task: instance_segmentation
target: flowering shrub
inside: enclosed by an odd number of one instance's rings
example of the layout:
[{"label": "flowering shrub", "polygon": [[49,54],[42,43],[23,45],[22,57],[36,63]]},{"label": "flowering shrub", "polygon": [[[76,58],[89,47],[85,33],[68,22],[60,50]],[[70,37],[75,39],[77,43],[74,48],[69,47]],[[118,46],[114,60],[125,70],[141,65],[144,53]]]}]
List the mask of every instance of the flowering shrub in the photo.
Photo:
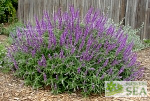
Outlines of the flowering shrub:
[{"label": "flowering shrub", "polygon": [[36,17],[36,25],[27,24],[23,30],[19,29],[17,31],[17,37],[13,36],[14,42],[12,46],[8,48],[7,58],[10,64],[10,68],[15,72],[16,76],[22,77],[25,81],[25,83],[31,85],[35,88],[46,86],[50,86],[54,94],[55,93],[61,93],[65,91],[73,92],[78,90],[82,92],[83,94],[100,93],[104,92],[104,81],[122,81],[135,80],[139,78],[143,75],[143,68],[139,68],[139,65],[136,61],[137,57],[135,53],[132,52],[133,42],[127,44],[128,36],[123,34],[123,32],[121,28],[115,32],[115,28],[112,23],[112,25],[108,27],[105,27],[107,17],[97,11],[94,12],[93,8],[89,9],[82,24],[79,15],[79,11],[75,11],[71,6],[69,12],[61,13],[59,9],[54,15],[51,20],[46,12],[40,22]]}]

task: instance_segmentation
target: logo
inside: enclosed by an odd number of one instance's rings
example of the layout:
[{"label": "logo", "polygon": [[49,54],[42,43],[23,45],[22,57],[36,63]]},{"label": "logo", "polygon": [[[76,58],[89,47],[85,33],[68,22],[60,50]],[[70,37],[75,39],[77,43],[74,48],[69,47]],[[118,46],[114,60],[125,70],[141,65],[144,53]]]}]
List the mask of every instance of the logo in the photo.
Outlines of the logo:
[{"label": "logo", "polygon": [[105,97],[147,97],[147,82],[145,81],[105,81]]}]

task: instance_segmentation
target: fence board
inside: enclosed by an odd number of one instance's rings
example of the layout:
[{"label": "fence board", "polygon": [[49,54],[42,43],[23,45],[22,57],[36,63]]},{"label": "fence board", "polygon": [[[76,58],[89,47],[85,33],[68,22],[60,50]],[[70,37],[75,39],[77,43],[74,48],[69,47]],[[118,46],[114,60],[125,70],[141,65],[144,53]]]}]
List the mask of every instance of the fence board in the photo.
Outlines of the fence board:
[{"label": "fence board", "polygon": [[[123,19],[121,18],[125,18],[123,24],[132,26],[132,28],[138,28],[141,26],[142,22],[145,22],[144,28],[142,29],[140,33],[137,33],[140,35],[141,39],[146,38],[150,38],[150,36],[148,33],[150,27],[149,26],[150,24],[146,21],[149,21],[150,15],[148,9],[148,7],[150,7],[148,4],[150,1],[150,0],[18,0],[18,16],[19,20],[25,23],[28,22],[34,23],[35,22],[34,19],[36,15],[40,20],[42,18],[43,12],[43,11],[47,11],[51,18],[55,11],[57,11],[60,7],[62,11],[68,11],[70,5],[73,5],[75,8],[80,10],[80,15],[82,20],[87,11],[90,7],[94,7],[95,10],[99,9],[102,12],[108,13],[108,17],[113,19],[115,23],[117,23]],[[109,11],[108,9],[109,7]]]}]

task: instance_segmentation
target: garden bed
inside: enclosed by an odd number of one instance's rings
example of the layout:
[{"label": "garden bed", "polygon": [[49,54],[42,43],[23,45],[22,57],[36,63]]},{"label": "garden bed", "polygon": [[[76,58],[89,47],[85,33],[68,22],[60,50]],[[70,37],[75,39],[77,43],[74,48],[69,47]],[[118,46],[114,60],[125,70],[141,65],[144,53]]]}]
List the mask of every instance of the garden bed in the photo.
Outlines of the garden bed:
[{"label": "garden bed", "polygon": [[[51,94],[50,91],[49,92],[47,87],[44,91],[44,89],[36,90],[34,90],[30,87],[25,86],[23,82],[23,80],[19,79],[15,77],[14,77],[12,72],[8,73],[4,73],[0,71],[0,101],[59,101],[57,100],[62,101],[128,101],[150,101],[150,61],[150,48],[149,48],[142,50],[138,52],[137,51],[138,57],[138,61],[142,63],[140,64],[145,67],[146,67],[145,73],[143,78],[141,80],[147,81],[148,83],[148,97],[146,98],[106,98],[103,96],[94,96],[94,95],[87,98],[82,97],[81,95],[77,93],[67,94],[66,93],[55,95]],[[4,40],[7,38],[4,36],[0,36],[0,41]]]}]

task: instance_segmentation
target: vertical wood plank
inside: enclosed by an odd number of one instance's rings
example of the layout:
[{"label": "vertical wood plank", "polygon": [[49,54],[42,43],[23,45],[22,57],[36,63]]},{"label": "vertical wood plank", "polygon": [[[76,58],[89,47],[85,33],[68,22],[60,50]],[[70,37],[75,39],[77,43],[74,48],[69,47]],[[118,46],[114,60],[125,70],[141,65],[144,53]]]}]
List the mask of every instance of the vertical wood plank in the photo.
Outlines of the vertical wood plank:
[{"label": "vertical wood plank", "polygon": [[[144,28],[137,34],[142,38],[140,39],[146,38],[150,38],[150,34],[147,33],[150,31],[150,20],[149,22],[150,16],[150,0],[18,0],[18,17],[19,21],[24,22],[24,23],[29,22],[34,23],[35,21],[35,16],[36,16],[40,19],[41,19],[43,15],[43,11],[47,11],[49,13],[50,17],[52,17],[55,11],[56,12],[60,7],[63,12],[69,10],[69,6],[72,5],[77,9],[80,10],[80,17],[83,19],[84,16],[90,7],[94,7],[95,10],[99,10],[102,12],[108,13],[108,17],[113,19],[115,23],[118,23],[125,17],[124,23],[122,24],[132,26],[132,28],[138,28],[141,26],[142,22],[145,22]],[[109,11],[108,9],[109,6]]]}]

